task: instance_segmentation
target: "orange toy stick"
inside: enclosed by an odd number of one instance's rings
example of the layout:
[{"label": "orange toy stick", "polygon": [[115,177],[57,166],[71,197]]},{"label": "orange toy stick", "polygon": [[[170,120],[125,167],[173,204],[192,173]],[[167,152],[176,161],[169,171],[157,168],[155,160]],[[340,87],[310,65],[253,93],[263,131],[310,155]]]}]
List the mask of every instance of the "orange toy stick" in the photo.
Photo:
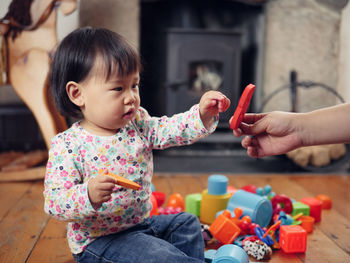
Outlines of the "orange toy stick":
[{"label": "orange toy stick", "polygon": [[273,234],[277,228],[281,225],[281,220],[279,220],[267,230],[263,236],[263,238],[267,238],[266,237],[272,230]]},{"label": "orange toy stick", "polygon": [[117,184],[124,187],[133,189],[134,190],[139,190],[141,186],[138,184],[121,176],[115,174],[110,172],[106,173],[105,174],[103,169],[100,169],[99,172],[100,175],[102,173],[104,175],[110,176],[117,180],[116,184]]},{"label": "orange toy stick", "polygon": [[242,121],[245,113],[246,113],[248,107],[251,99],[253,95],[255,89],[255,85],[251,84],[247,85],[242,94],[237,107],[233,116],[230,120],[230,128],[233,130],[237,129]]}]

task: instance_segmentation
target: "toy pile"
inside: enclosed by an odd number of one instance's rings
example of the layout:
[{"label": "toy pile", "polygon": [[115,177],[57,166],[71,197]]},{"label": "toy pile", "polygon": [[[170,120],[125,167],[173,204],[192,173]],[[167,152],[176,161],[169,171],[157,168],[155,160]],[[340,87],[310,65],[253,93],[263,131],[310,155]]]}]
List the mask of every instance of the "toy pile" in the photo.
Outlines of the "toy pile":
[{"label": "toy pile", "polygon": [[153,209],[151,215],[175,213],[185,211],[198,216],[202,224],[202,233],[208,249],[215,244],[217,249],[210,249],[205,252],[206,262],[220,262],[224,257],[229,262],[249,262],[248,255],[258,260],[267,260],[271,257],[273,249],[281,249],[286,253],[305,253],[307,245],[307,234],[312,232],[314,223],[321,221],[321,215],[322,209],[330,209],[332,204],[330,198],[326,195],[319,195],[315,197],[307,197],[298,201],[292,200],[285,195],[272,192],[271,186],[267,185],[263,188],[252,185],[247,185],[238,190],[228,185],[228,178],[223,175],[211,175],[208,179],[208,188],[201,193],[188,194],[185,199],[179,194],[174,194],[169,197],[166,208],[162,208],[165,198],[165,194],[153,191],[152,195]]}]

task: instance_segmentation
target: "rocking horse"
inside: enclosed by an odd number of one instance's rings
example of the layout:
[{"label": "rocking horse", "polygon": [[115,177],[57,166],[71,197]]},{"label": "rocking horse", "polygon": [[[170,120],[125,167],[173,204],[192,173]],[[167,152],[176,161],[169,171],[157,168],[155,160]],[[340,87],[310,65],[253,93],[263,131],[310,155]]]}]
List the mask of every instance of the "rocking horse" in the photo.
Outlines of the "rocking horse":
[{"label": "rocking horse", "polygon": [[32,112],[37,122],[43,136],[47,148],[49,148],[51,139],[54,135],[68,128],[65,119],[59,114],[54,105],[47,83],[47,79],[50,63],[50,54],[54,49],[58,42],[56,30],[56,23],[57,9],[58,7],[65,16],[71,13],[76,9],[76,0],[13,0],[10,5],[6,16],[0,20],[0,30],[6,44],[6,52],[2,54],[3,64],[7,66],[6,69],[7,82],[12,85],[14,90]]}]

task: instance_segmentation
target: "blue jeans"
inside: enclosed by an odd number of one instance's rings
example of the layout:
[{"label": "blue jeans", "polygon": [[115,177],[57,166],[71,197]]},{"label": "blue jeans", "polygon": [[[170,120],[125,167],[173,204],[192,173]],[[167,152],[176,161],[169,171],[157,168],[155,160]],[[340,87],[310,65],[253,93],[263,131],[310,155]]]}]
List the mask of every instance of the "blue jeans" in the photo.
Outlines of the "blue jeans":
[{"label": "blue jeans", "polygon": [[178,213],[180,214],[155,216],[127,230],[122,232],[101,237],[90,243],[83,252],[77,255],[73,255],[76,262],[89,263],[96,262],[127,263],[136,263],[140,262],[147,263],[163,263],[167,262],[176,263],[187,263],[204,262],[204,242],[201,231],[201,227],[198,218],[192,214],[184,213]]}]

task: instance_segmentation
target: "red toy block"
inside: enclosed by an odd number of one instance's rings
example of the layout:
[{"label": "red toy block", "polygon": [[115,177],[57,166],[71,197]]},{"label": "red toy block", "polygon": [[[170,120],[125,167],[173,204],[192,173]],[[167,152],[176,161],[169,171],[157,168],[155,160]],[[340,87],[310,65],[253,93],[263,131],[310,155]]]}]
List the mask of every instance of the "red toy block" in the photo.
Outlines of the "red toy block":
[{"label": "red toy block", "polygon": [[211,225],[210,224],[209,230],[214,237],[222,243],[225,244],[232,244],[233,242],[240,233],[240,228],[233,222],[231,214],[229,210],[225,210],[224,212],[217,217]]},{"label": "red toy block", "polygon": [[315,218],[315,222],[317,222],[321,221],[322,203],[321,201],[313,197],[307,197],[300,200],[300,201],[305,204],[309,206],[310,208],[310,216],[314,217]]},{"label": "red toy block", "polygon": [[297,225],[283,225],[280,227],[279,234],[279,243],[282,250],[286,253],[303,253],[306,251],[307,243],[307,233],[301,226]]},{"label": "red toy block", "polygon": [[332,202],[329,196],[324,194],[321,194],[316,196],[316,199],[320,200],[322,203],[322,209],[331,209],[332,205]]}]

